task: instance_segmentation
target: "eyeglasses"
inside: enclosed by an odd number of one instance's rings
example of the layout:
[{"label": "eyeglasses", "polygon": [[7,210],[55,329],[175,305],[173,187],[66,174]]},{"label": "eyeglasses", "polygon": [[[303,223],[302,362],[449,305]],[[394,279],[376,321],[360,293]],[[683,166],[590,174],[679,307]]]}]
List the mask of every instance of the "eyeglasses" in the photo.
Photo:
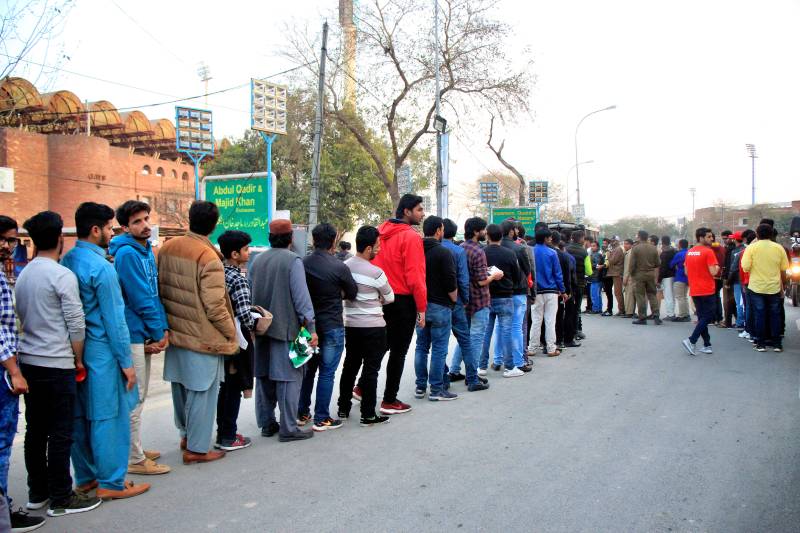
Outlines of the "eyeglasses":
[{"label": "eyeglasses", "polygon": [[9,247],[13,247],[17,245],[20,241],[18,238],[14,237],[4,238],[5,237],[0,237],[0,245],[6,243]]}]

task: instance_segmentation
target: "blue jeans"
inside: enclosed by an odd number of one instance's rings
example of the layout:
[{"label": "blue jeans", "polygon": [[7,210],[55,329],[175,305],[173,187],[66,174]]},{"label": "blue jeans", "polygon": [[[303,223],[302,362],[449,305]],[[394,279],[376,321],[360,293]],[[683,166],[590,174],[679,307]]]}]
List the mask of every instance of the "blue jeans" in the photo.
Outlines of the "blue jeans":
[{"label": "blue jeans", "polygon": [[[477,367],[475,357],[468,357],[465,361],[463,358],[462,350],[469,354],[473,354],[473,348],[470,321],[466,314],[466,310],[463,305],[457,303],[452,310],[452,331],[456,339],[458,344],[452,360],[453,364],[449,372],[458,373],[460,370],[460,364],[463,359],[465,365],[466,379],[467,384],[473,383],[477,382]],[[454,366],[458,362],[458,367]]]},{"label": "blue jeans", "polygon": [[[452,312],[450,308],[432,303],[428,303],[426,314],[426,320],[425,327],[415,327],[417,336],[415,358],[416,388],[425,389],[430,382],[430,394],[436,394],[441,393],[444,387],[446,360],[449,344],[452,320]],[[430,350],[430,370],[428,366],[428,355]]]},{"label": "blue jeans", "polygon": [[696,344],[699,338],[702,337],[706,347],[711,346],[711,342],[708,329],[708,325],[715,321],[716,305],[716,295],[713,294],[704,296],[692,296],[698,318],[698,322],[694,330],[689,339],[692,344]]},{"label": "blue jeans", "polygon": [[779,292],[775,294],[761,294],[748,289],[754,320],[754,335],[757,345],[762,345],[769,341],[773,342],[773,346],[781,346],[782,342],[781,337],[782,323],[781,308],[783,305],[783,294]]},{"label": "blue jeans", "polygon": [[[475,312],[472,316],[468,316],[467,319],[469,326],[470,346],[470,350],[467,354],[468,359],[471,359],[473,368],[475,368],[474,376],[470,376],[469,365],[465,362],[467,370],[466,379],[466,385],[477,383],[477,369],[487,327],[490,311],[490,307],[485,307]],[[459,373],[461,363],[463,359],[463,355],[460,345],[457,346],[453,356],[450,371],[454,373]]]},{"label": "blue jeans", "polygon": [[746,321],[746,312],[744,302],[744,295],[742,290],[742,286],[739,282],[733,285],[734,292],[734,296],[736,307],[737,314],[736,323],[736,328],[744,328]]},{"label": "blue jeans", "polygon": [[602,311],[602,297],[603,281],[592,281],[590,287],[592,303],[592,312],[598,312]]},{"label": "blue jeans", "polygon": [[0,373],[2,380],[0,384],[0,489],[6,497],[8,501],[8,507],[11,508],[11,499],[8,495],[8,474],[10,463],[10,459],[13,441],[17,431],[17,427],[19,411],[19,397],[12,395],[5,381],[5,372],[3,369]]},{"label": "blue jeans", "polygon": [[[512,345],[512,326],[514,314],[514,307],[512,298],[491,298],[491,304],[480,360],[478,366],[482,369],[488,368],[489,351],[496,320],[498,324],[498,337],[496,340],[496,352],[502,355],[503,362],[506,363],[508,368],[513,368]],[[496,357],[495,364],[502,363]]]},{"label": "blue jeans", "polygon": [[521,367],[525,364],[524,355],[526,348],[524,339],[525,339],[526,316],[528,308],[528,299],[527,295],[514,295],[512,298],[513,307],[512,330],[512,347],[511,354],[514,367]]},{"label": "blue jeans", "polygon": [[299,415],[310,414],[311,395],[314,384],[314,376],[319,368],[319,375],[317,382],[314,420],[316,424],[330,417],[329,407],[334,385],[334,378],[344,349],[345,333],[344,328],[337,328],[319,333],[319,352],[307,364],[302,383],[298,411]]}]

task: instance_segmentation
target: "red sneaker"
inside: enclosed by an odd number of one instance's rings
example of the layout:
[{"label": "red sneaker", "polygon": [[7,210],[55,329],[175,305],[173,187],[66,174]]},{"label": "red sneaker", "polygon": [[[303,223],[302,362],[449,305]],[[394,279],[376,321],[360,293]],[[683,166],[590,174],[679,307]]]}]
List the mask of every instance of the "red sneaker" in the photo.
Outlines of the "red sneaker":
[{"label": "red sneaker", "polygon": [[402,402],[397,400],[391,403],[383,401],[380,407],[380,413],[382,414],[389,415],[400,414],[408,412],[412,409],[411,405]]},{"label": "red sneaker", "polygon": [[305,415],[300,415],[298,419],[297,420],[297,425],[301,427],[305,426],[308,422],[312,420],[312,418],[310,414],[303,414]]},{"label": "red sneaker", "polygon": [[356,401],[361,402],[362,400],[362,392],[359,386],[354,386],[352,393],[352,399]]}]

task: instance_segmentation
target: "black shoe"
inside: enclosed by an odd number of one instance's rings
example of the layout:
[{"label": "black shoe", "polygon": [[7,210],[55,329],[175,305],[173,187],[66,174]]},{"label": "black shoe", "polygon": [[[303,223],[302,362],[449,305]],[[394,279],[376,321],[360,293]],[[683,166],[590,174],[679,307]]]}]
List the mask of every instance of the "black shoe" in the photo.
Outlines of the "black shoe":
[{"label": "black shoe", "polygon": [[282,434],[278,437],[280,442],[288,442],[304,440],[312,438],[314,436],[313,431],[304,432],[299,430],[292,433],[286,435]]},{"label": "black shoe", "polygon": [[570,348],[576,348],[581,346],[581,343],[580,343],[573,341],[572,342],[566,343],[564,345],[565,347]]},{"label": "black shoe", "polygon": [[646,318],[650,320],[652,320],[656,318],[657,317],[653,314],[651,314],[646,317]]},{"label": "black shoe", "polygon": [[502,365],[494,364],[492,364],[492,370],[496,371],[500,371],[502,369]]},{"label": "black shoe", "polygon": [[31,516],[20,508],[18,511],[10,513],[11,531],[15,533],[23,533],[35,530],[41,527],[45,524],[45,519],[42,517]]},{"label": "black shoe", "polygon": [[360,426],[365,427],[369,427],[377,425],[385,424],[390,422],[390,416],[383,416],[375,415],[368,418],[360,417]]},{"label": "black shoe", "polygon": [[612,316],[614,315],[610,312],[606,311],[607,312],[603,312],[601,316],[608,317]]},{"label": "black shoe", "polygon": [[278,433],[280,429],[280,425],[276,422],[271,422],[266,428],[262,428],[261,435],[265,437],[271,437]]},{"label": "black shoe", "polygon": [[341,420],[345,420],[349,418],[349,411],[345,411],[341,409],[340,408],[337,412],[337,417]]},{"label": "black shoe", "polygon": [[633,321],[632,320],[632,324],[637,325],[647,325],[647,320],[645,319],[638,319]]},{"label": "black shoe", "polygon": [[532,365],[524,365],[522,366],[516,368],[518,368],[524,372],[531,372],[533,369]]},{"label": "black shoe", "polygon": [[633,318],[633,314],[624,314],[620,315],[617,316],[621,316],[619,317],[624,318],[628,319]]},{"label": "black shoe", "polygon": [[674,321],[677,322],[690,322],[692,317],[686,316],[682,317],[676,317]]},{"label": "black shoe", "polygon": [[586,337],[586,335],[581,331],[577,331],[575,334],[575,338],[579,339],[580,340],[584,340]]},{"label": "black shoe", "polygon": [[663,322],[662,321],[659,317],[655,317],[657,318],[654,318],[654,324],[657,325],[662,325]]},{"label": "black shoe", "polygon": [[449,373],[448,375],[450,382],[453,382],[462,381],[466,379],[465,375],[464,375],[460,373]]},{"label": "black shoe", "polygon": [[480,376],[478,376],[478,379],[480,383],[487,384],[489,383],[489,380],[487,378]]},{"label": "black shoe", "polygon": [[557,343],[557,348],[563,350],[565,347],[566,349],[566,344],[563,342],[559,343]]},{"label": "black shoe", "polygon": [[472,392],[486,390],[490,387],[488,383],[477,382],[472,384],[468,385],[468,391]]}]

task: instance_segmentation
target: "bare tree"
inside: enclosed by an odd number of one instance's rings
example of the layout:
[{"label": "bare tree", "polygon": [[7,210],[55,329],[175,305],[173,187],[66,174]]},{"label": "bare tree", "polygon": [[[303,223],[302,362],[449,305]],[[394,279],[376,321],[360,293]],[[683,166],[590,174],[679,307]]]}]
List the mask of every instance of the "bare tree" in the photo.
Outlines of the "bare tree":
[{"label": "bare tree", "polygon": [[526,182],[524,176],[512,165],[503,157],[502,153],[505,146],[505,139],[502,140],[499,148],[495,148],[492,143],[493,137],[493,127],[495,118],[493,114],[490,121],[489,136],[487,143],[488,148],[493,152],[500,163],[515,176],[516,176],[519,182],[518,195],[518,205],[522,206],[526,204]]},{"label": "bare tree", "polygon": [[[529,62],[521,70],[505,57],[511,27],[490,18],[496,0],[440,0],[441,11],[440,48],[436,49],[432,33],[432,9],[429,0],[369,0],[361,3],[356,13],[358,49],[357,104],[355,108],[343,102],[341,77],[354,75],[346,70],[340,46],[335,45],[338,28],[332,34],[328,47],[332,65],[327,80],[327,111],[350,131],[374,161],[379,177],[394,202],[399,198],[395,175],[412,153],[430,139],[435,108],[435,82],[434,53],[439,55],[441,82],[439,95],[451,118],[458,119],[460,115],[486,111],[499,115],[527,109],[532,77],[528,70]],[[316,75],[315,44],[308,34],[296,28],[286,28],[290,39],[289,57],[299,64],[308,64],[310,72]]]},{"label": "bare tree", "polygon": [[[39,72],[31,81],[36,85],[42,74],[48,73],[47,59],[52,50],[52,43],[58,35],[70,9],[74,6],[72,0],[9,0],[5,10],[0,16],[0,69],[0,79],[23,73],[29,76],[34,71]],[[57,62],[62,61],[66,57],[61,53]]]}]

